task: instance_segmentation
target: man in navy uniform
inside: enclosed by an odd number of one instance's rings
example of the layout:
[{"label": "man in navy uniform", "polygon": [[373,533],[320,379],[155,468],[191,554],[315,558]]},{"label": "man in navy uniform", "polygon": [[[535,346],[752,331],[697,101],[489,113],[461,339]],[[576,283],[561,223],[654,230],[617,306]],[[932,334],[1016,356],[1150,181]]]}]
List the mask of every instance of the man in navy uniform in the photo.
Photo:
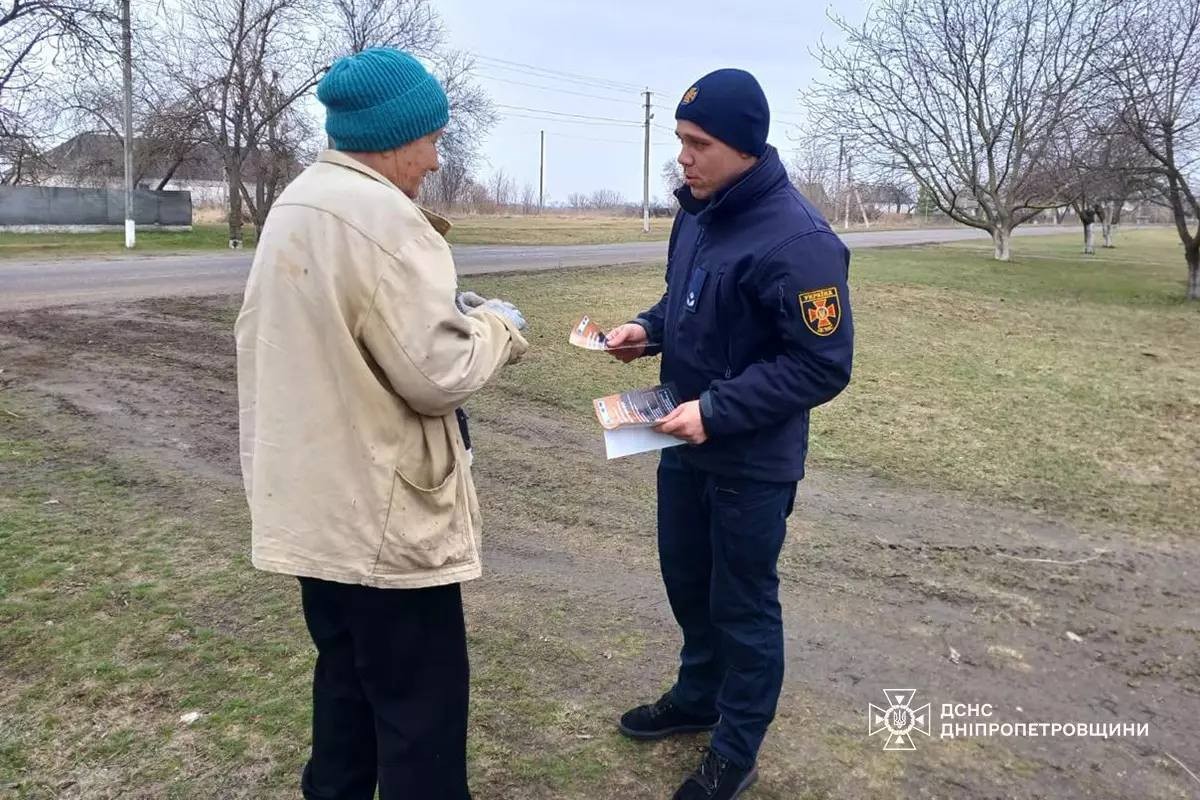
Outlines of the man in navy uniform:
[{"label": "man in navy uniform", "polygon": [[776,566],[807,452],[810,410],[836,397],[850,381],[854,335],[847,286],[849,252],[815,208],[791,184],[776,150],[766,143],[770,110],[759,83],[747,71],[724,69],[708,74],[686,91],[675,113],[686,185],[676,193],[681,206],[670,236],[665,294],[654,306],[609,335],[608,344],[621,361],[662,353],[661,380],[675,383],[683,403],[657,427],[689,444],[664,450],[658,472],[658,541],[661,569],[670,604],[684,637],[676,684],[659,701],[632,709],[621,718],[620,730],[632,738],[647,740],[680,733],[713,730],[710,747],[699,767],[675,793],[676,800],[731,800],[755,782],[757,754],[776,709],[784,671],[784,643]]}]

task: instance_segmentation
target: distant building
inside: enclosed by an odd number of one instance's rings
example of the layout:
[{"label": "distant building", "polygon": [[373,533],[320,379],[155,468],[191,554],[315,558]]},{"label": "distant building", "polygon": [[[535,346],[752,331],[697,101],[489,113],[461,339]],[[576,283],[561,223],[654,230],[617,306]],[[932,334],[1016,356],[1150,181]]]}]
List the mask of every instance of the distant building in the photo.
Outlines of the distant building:
[{"label": "distant building", "polygon": [[[217,149],[209,145],[197,145],[184,149],[152,140],[136,139],[134,168],[136,188],[189,191],[194,206],[228,206],[228,184],[224,163]],[[122,140],[117,136],[95,133],[78,134],[50,151],[44,156],[48,167],[38,184],[46,186],[96,188],[122,188],[124,184],[124,161]],[[243,165],[242,181],[248,194],[254,197],[263,150],[250,155]],[[301,172],[304,166],[294,159],[288,159],[280,185],[286,185]]]},{"label": "distant building", "polygon": [[912,215],[917,208],[917,202],[913,192],[907,187],[897,184],[881,183],[879,184],[860,184],[855,187],[861,200],[862,205],[870,216],[874,217],[884,214]]}]

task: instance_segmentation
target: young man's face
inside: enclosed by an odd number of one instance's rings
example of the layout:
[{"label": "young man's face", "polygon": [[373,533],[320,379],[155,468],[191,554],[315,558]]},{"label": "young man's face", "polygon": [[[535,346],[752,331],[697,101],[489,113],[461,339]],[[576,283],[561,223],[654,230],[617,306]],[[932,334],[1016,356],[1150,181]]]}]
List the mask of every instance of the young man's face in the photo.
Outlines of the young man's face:
[{"label": "young man's face", "polygon": [[685,120],[677,120],[676,132],[682,147],[677,161],[683,168],[686,182],[696,200],[705,200],[730,184],[748,170],[757,161],[754,157],[740,152],[708,134],[695,123]]}]

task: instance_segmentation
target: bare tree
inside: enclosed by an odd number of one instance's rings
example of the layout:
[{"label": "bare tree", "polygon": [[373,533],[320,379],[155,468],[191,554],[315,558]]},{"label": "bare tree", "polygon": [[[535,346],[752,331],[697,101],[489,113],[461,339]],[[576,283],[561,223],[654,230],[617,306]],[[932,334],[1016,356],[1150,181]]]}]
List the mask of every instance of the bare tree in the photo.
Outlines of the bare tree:
[{"label": "bare tree", "polygon": [[835,214],[835,198],[838,194],[841,177],[838,162],[838,145],[821,135],[806,132],[793,137],[793,154],[788,168],[789,176],[798,190],[829,219]]},{"label": "bare tree", "polygon": [[491,197],[497,211],[502,211],[510,204],[513,188],[512,178],[506,174],[503,167],[494,173],[489,182]]},{"label": "bare tree", "polygon": [[1151,185],[1150,176],[1151,165],[1145,154],[1113,118],[1110,111],[1107,116],[1095,115],[1090,118],[1082,118],[1065,135],[1061,149],[1063,198],[1082,222],[1084,230],[1084,254],[1095,254],[1094,224],[1100,223],[1103,234],[1104,247],[1113,248],[1114,227],[1119,225],[1124,207],[1130,198],[1144,194]]},{"label": "bare tree", "polygon": [[854,161],[873,159],[877,165],[897,161],[946,215],[960,223],[990,232],[997,260],[1009,260],[1011,231],[1055,202],[1061,188],[1048,179],[1051,148],[1063,126],[1087,104],[1088,81],[1108,38],[1105,17],[1118,0],[942,0],[926,3],[903,0],[879,0],[860,28],[837,20],[848,40],[842,47],[822,47],[818,55],[828,77],[813,90],[810,98],[829,133],[846,132],[865,150]]},{"label": "bare tree", "polygon": [[1118,119],[1108,123],[1103,132],[1101,163],[1108,176],[1105,195],[1102,199],[1105,209],[1102,226],[1105,248],[1112,248],[1127,205],[1154,196],[1156,187],[1153,162],[1137,141],[1124,130]]},{"label": "bare tree", "polygon": [[[175,173],[194,153],[204,140],[202,116],[170,82],[155,78],[153,60],[143,52],[136,52],[133,61],[133,124],[136,140],[133,164],[135,185],[151,182],[156,189],[162,189],[171,181]],[[98,65],[91,71],[66,76],[57,92],[59,107],[71,129],[78,133],[95,133],[112,139],[123,146],[124,140],[119,63]],[[87,164],[81,163],[75,167],[87,169]],[[135,36],[134,42],[141,41],[143,37]]]},{"label": "bare tree", "polygon": [[1187,299],[1200,301],[1200,200],[1197,196],[1200,165],[1200,5],[1193,0],[1136,0],[1123,6],[1120,19],[1119,58],[1111,73],[1111,83],[1119,98],[1123,128],[1148,156],[1161,200],[1169,207],[1184,251],[1187,268]]},{"label": "bare tree", "polygon": [[439,143],[442,166],[432,179],[443,189],[442,194],[448,208],[460,202],[468,179],[477,168],[480,158],[480,146],[488,131],[496,122],[497,116],[489,96],[474,79],[475,62],[469,54],[459,51],[449,51],[433,56],[434,70],[443,83],[450,103],[450,120]]},{"label": "bare tree", "polygon": [[356,53],[375,46],[387,46],[396,48],[431,59],[442,51],[445,39],[445,32],[440,18],[428,0],[331,0],[329,15],[331,28],[340,49],[345,52]]},{"label": "bare tree", "polygon": [[259,114],[269,119],[264,140],[249,156],[254,179],[254,196],[251,197],[245,181],[241,185],[244,199],[251,212],[256,228],[261,229],[265,223],[267,214],[284,187],[301,172],[301,160],[311,161],[319,148],[315,142],[315,131],[309,117],[290,104],[277,114],[271,115],[271,109],[283,100],[277,95],[278,74],[273,74],[271,79],[265,83],[259,98],[260,105]]},{"label": "bare tree", "polygon": [[538,193],[536,188],[530,183],[526,183],[521,191],[520,198],[520,202],[522,214],[529,215],[535,213],[538,209]]},{"label": "bare tree", "polygon": [[609,189],[601,189],[593,192],[588,203],[591,208],[602,210],[612,210],[621,208],[625,205],[625,201],[620,192]]},{"label": "bare tree", "polygon": [[243,236],[243,206],[248,207],[256,219],[266,215],[245,186],[247,161],[252,157],[260,161],[259,151],[270,137],[270,129],[298,98],[311,90],[327,67],[328,57],[318,42],[316,22],[302,0],[181,0],[171,35],[164,35],[157,51],[167,77],[183,90],[188,102],[201,118],[205,140],[221,153],[229,189],[229,246],[240,248]]},{"label": "bare tree", "polygon": [[668,210],[673,214],[678,208],[678,201],[674,193],[685,185],[685,180],[682,167],[674,157],[663,163],[660,174],[664,186],[666,190],[666,201]]},{"label": "bare tree", "polygon": [[468,177],[463,188],[463,204],[469,209],[477,213],[481,213],[487,210],[493,210],[491,194],[488,187],[473,179]]},{"label": "bare tree", "polygon": [[57,114],[52,103],[36,93],[29,92],[9,97],[15,100],[11,106],[0,110],[0,184],[14,185],[37,182],[50,171],[51,167],[46,158],[48,138],[45,132],[53,130],[57,120]]},{"label": "bare tree", "polygon": [[116,21],[115,10],[101,0],[7,0],[0,4],[0,101],[5,93],[26,90],[41,77],[55,54],[50,51],[61,48],[70,56],[84,59],[84,66],[90,66],[95,56],[111,48],[110,28]]},{"label": "bare tree", "polygon": [[440,170],[427,176],[421,190],[421,202],[443,212],[449,212],[461,206],[470,204],[471,175],[470,165],[455,153],[448,152],[444,142],[440,148]]},{"label": "bare tree", "polygon": [[71,62],[73,69],[88,70],[111,46],[110,30],[116,21],[115,9],[102,0],[9,0],[0,3],[0,183],[19,183],[28,179],[46,166],[42,157],[47,142],[54,132],[57,113],[45,88],[45,79],[56,59]]},{"label": "bare tree", "polygon": [[1085,123],[1068,130],[1063,140],[1059,154],[1061,174],[1058,176],[1063,187],[1062,197],[1083,225],[1083,254],[1090,255],[1095,253],[1094,226],[1097,221],[1104,223],[1107,229],[1107,209],[1102,199],[1108,196],[1111,173],[1102,159],[1103,138]]}]

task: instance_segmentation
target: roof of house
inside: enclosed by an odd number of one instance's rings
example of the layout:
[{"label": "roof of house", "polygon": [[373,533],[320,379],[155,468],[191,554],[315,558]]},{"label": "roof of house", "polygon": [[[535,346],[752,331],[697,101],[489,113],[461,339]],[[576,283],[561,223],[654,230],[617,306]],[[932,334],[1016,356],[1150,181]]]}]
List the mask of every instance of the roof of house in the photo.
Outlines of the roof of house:
[{"label": "roof of house", "polygon": [[[75,136],[46,153],[46,159],[53,172],[60,174],[74,174],[105,178],[118,178],[124,175],[123,146],[121,138],[110,134],[84,133]],[[198,144],[187,149],[183,160],[173,172],[172,179],[178,181],[204,181],[221,182],[225,180],[224,162],[217,148],[207,144]],[[135,171],[143,181],[156,181],[165,176],[175,162],[178,149],[165,142],[141,138],[134,140]],[[250,181],[257,179],[260,150],[248,156],[243,166],[243,179]],[[296,175],[303,167],[293,159],[291,172]]]}]

